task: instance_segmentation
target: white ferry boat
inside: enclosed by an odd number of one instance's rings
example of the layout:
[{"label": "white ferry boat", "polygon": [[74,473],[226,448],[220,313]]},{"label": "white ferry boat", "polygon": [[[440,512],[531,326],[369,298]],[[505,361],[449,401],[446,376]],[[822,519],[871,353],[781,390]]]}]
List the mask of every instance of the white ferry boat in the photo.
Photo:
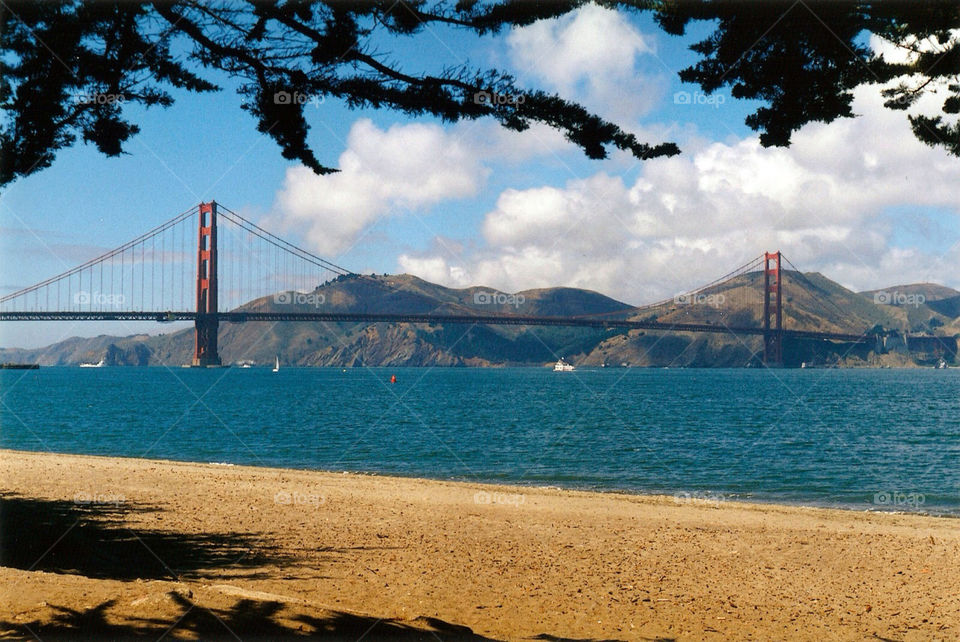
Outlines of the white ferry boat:
[{"label": "white ferry boat", "polygon": [[575,370],[574,366],[565,362],[561,357],[556,363],[554,367],[554,372],[566,372]]}]

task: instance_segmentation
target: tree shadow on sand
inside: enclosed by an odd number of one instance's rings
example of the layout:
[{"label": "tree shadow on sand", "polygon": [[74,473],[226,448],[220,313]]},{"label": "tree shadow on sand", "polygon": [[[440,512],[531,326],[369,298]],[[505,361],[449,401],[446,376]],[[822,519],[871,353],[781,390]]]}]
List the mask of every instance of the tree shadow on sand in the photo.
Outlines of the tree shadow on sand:
[{"label": "tree shadow on sand", "polygon": [[319,616],[297,613],[281,614],[287,607],[279,602],[242,599],[225,609],[203,607],[177,593],[168,593],[179,611],[170,618],[138,618],[120,623],[112,622],[107,612],[116,602],[111,600],[83,611],[54,606],[57,612],[50,620],[27,622],[0,622],[0,635],[20,634],[46,640],[74,640],[80,638],[94,640],[192,639],[215,640],[275,640],[296,638],[355,641],[361,639],[401,642],[448,640],[453,641],[496,642],[492,639],[475,634],[467,627],[451,624],[435,618],[418,618],[408,623],[336,611]]},{"label": "tree shadow on sand", "polygon": [[[320,615],[285,611],[291,607],[280,602],[240,599],[228,608],[212,608],[198,604],[179,593],[170,592],[166,595],[174,602],[177,612],[164,618],[134,618],[118,622],[107,613],[116,601],[111,599],[85,611],[53,606],[57,612],[52,618],[27,622],[0,622],[0,636],[21,635],[46,640],[132,640],[154,639],[253,640],[315,639],[335,641],[382,640],[393,642],[435,641],[452,642],[497,642],[497,640],[474,633],[469,627],[453,624],[436,618],[420,617],[406,622],[338,611],[327,611]],[[542,634],[530,639],[554,642],[622,642],[614,639],[579,639]],[[639,638],[653,642],[672,642],[672,638]]]},{"label": "tree shadow on sand", "polygon": [[[295,566],[299,559],[249,533],[187,533],[126,526],[129,516],[160,511],[157,507],[127,502],[93,503],[43,499],[0,494],[0,565],[23,570],[83,575],[90,578],[120,580],[168,580],[222,578],[226,572],[242,573],[245,580],[275,576],[277,568]],[[171,591],[161,596],[166,600],[163,615],[145,618],[111,611],[117,600],[109,600],[83,610],[50,604],[51,614],[29,622],[0,620],[0,635],[50,640],[65,639],[180,639],[271,640],[303,637],[328,640],[387,640],[391,641],[440,640],[490,641],[467,627],[427,617],[403,621],[329,610],[311,611],[280,601],[241,599],[227,607],[199,604],[191,600],[192,594]],[[346,549],[323,547],[315,551],[328,556],[346,553]],[[543,634],[533,639],[572,642],[569,638]]]},{"label": "tree shadow on sand", "polygon": [[[559,637],[545,633],[542,633],[530,639],[535,640],[545,640],[548,642],[624,642],[621,640],[612,638],[600,640],[595,638],[565,638]],[[675,638],[642,638],[636,638],[645,642],[676,642]]]},{"label": "tree shadow on sand", "polygon": [[196,578],[221,574],[225,568],[246,571],[243,577],[256,578],[255,568],[270,564],[290,563],[292,559],[279,553],[278,549],[250,534],[240,533],[188,533],[126,527],[123,519],[133,513],[155,512],[157,508],[126,502],[92,504],[6,495],[0,498],[0,565],[19,569],[84,575],[91,578],[123,580]]}]

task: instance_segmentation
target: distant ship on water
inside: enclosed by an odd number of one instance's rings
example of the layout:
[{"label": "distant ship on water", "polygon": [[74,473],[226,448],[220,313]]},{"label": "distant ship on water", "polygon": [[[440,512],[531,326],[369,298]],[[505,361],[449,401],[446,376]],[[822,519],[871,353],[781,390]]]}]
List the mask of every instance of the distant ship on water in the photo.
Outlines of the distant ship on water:
[{"label": "distant ship on water", "polygon": [[102,367],[106,364],[103,358],[99,362],[95,363],[80,363],[78,367],[85,368],[98,368]]},{"label": "distant ship on water", "polygon": [[563,372],[574,371],[576,367],[566,362],[561,357],[554,366],[554,372]]}]

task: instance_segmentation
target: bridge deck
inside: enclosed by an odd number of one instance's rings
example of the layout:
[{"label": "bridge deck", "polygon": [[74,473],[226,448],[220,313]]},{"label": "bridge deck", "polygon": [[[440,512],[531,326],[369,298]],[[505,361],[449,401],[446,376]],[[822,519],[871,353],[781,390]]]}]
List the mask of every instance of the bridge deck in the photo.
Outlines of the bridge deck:
[{"label": "bridge deck", "polygon": [[[416,323],[427,324],[446,323],[459,324],[578,327],[637,329],[682,332],[705,332],[709,333],[762,336],[765,332],[763,328],[715,324],[671,323],[602,318],[502,315],[443,315],[419,314],[339,313],[243,312],[221,312],[216,315],[220,321],[236,323],[251,322],[319,322]],[[0,321],[153,321],[157,322],[194,321],[201,315],[191,311],[150,312],[145,311],[77,311],[73,312],[0,312]],[[807,338],[862,343],[875,341],[876,335],[804,331],[784,329],[781,334],[786,337]]]}]

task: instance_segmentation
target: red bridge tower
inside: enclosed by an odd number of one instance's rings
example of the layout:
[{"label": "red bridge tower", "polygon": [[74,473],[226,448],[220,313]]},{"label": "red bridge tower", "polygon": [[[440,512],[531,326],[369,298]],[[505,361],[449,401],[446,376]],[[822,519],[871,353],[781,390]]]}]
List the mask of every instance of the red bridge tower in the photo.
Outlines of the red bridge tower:
[{"label": "red bridge tower", "polygon": [[218,314],[217,255],[217,203],[213,201],[209,203],[201,203],[199,207],[199,221],[196,292],[195,347],[192,366],[217,366],[221,365],[217,347],[217,337],[219,322]]},{"label": "red bridge tower", "polygon": [[771,253],[767,251],[764,255],[764,292],[763,315],[763,338],[764,344],[763,363],[768,366],[781,366],[783,362],[782,339],[782,288],[781,251]]}]

